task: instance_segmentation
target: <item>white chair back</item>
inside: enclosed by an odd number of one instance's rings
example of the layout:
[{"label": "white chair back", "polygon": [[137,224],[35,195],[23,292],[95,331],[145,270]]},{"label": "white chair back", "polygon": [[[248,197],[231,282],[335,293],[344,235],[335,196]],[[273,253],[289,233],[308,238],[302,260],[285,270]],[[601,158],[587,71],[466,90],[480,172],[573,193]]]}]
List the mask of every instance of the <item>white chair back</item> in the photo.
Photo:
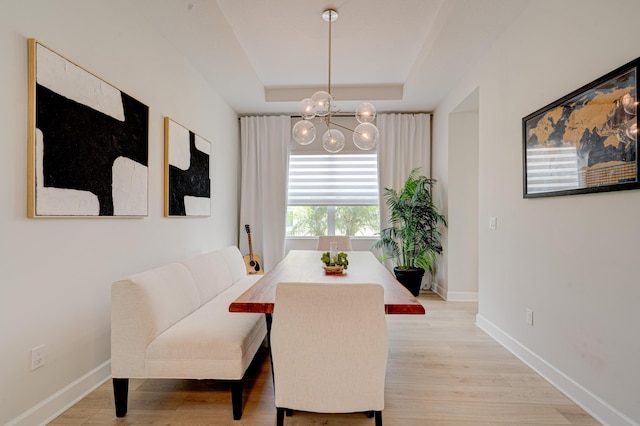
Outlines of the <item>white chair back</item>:
[{"label": "white chair back", "polygon": [[375,412],[377,417],[384,407],[384,390],[388,348],[388,338],[384,304],[384,289],[378,284],[333,284],[281,283],[277,286],[271,333],[271,344],[274,378],[276,407],[287,409],[322,413]]},{"label": "white chair back", "polygon": [[337,242],[339,251],[352,251],[351,236],[319,236],[317,250],[328,251],[330,250],[330,242]]}]

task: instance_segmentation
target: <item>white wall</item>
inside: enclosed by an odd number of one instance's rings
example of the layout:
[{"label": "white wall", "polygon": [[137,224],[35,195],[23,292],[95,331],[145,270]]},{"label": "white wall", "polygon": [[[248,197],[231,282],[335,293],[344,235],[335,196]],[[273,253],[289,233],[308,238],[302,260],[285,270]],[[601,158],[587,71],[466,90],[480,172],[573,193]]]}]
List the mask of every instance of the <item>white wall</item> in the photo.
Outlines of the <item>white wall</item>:
[{"label": "white wall", "polygon": [[447,250],[444,252],[449,259],[446,278],[437,285],[436,291],[450,301],[475,301],[478,297],[478,154],[479,146],[478,111],[470,112],[455,112],[449,115],[449,167]]},{"label": "white wall", "polygon": [[[436,126],[446,124],[450,112],[475,86],[480,88],[479,129],[479,325],[547,378],[606,425],[640,424],[640,340],[638,336],[640,288],[640,264],[637,260],[637,246],[640,235],[637,219],[640,208],[640,191],[628,191],[524,200],[522,196],[522,117],[542,107],[637,57],[639,1],[635,0],[535,0],[531,4],[436,111]],[[434,142],[436,152],[450,155],[449,136],[446,131],[436,131]],[[534,311],[534,327],[525,324],[525,311],[528,307]],[[498,217],[498,230],[490,231],[487,225],[489,216]]]},{"label": "white wall", "polygon": [[478,184],[479,126],[477,114],[479,92],[476,67],[471,65],[470,71],[466,77],[437,108],[433,115],[432,160],[432,177],[438,181],[434,189],[434,199],[447,219],[449,227],[443,230],[443,253],[438,259],[437,275],[433,289],[446,300],[453,301],[477,300],[478,296]]},{"label": "white wall", "polygon": [[[0,0],[0,125],[3,150],[0,156],[0,316],[0,424],[16,421],[22,424],[38,424],[78,397],[80,393],[109,376],[110,342],[110,283],[124,275],[216,248],[237,244],[238,138],[238,117],[193,68],[135,13],[135,6],[124,0],[96,1],[72,0],[41,1],[29,0]],[[149,217],[135,219],[26,219],[27,170],[27,40],[31,36],[149,106]],[[212,142],[212,215],[208,218],[163,218],[163,183],[164,163],[163,116],[169,116]],[[30,349],[45,343],[46,366],[32,372],[30,368]]]}]

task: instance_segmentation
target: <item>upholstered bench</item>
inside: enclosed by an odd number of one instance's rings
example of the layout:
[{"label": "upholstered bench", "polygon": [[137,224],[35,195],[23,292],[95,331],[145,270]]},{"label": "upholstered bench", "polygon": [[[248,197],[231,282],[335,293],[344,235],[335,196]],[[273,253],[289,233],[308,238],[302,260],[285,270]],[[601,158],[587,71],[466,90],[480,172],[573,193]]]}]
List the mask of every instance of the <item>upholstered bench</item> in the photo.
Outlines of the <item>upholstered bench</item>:
[{"label": "upholstered bench", "polygon": [[232,313],[228,310],[229,304],[258,280],[260,276],[247,274],[241,253],[235,246],[222,249],[139,273],[113,283],[111,294],[111,361],[116,413],[119,418],[127,413],[128,378],[218,379],[231,382],[233,417],[237,421],[242,416],[243,376],[266,336],[266,327],[264,316],[260,314]]}]

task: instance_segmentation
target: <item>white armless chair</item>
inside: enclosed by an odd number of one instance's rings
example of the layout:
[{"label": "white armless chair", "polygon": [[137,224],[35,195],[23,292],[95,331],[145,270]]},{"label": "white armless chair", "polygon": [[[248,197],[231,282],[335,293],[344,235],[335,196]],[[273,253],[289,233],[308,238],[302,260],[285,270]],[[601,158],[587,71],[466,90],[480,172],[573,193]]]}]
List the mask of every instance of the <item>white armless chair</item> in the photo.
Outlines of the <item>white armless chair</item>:
[{"label": "white armless chair", "polygon": [[388,350],[388,338],[384,304],[384,289],[378,284],[333,284],[281,283],[277,286],[271,333],[271,344],[277,417],[277,425],[283,425],[285,412],[300,411],[320,413],[351,413],[364,412],[375,415],[375,424],[381,426]]},{"label": "white armless chair", "polygon": [[351,251],[352,249],[350,236],[319,236],[317,250],[328,251],[330,250],[330,242],[337,242],[338,244],[337,250],[342,251]]}]

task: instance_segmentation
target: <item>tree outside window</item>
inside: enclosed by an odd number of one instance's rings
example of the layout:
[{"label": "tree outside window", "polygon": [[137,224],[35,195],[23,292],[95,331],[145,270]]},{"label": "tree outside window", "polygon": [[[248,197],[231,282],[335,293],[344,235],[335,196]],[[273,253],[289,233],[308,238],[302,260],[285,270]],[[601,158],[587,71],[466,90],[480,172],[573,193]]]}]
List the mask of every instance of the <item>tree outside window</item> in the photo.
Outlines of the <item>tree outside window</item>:
[{"label": "tree outside window", "polygon": [[309,236],[332,235],[369,236],[373,236],[378,233],[379,225],[379,206],[289,206],[287,214],[287,236]]}]

